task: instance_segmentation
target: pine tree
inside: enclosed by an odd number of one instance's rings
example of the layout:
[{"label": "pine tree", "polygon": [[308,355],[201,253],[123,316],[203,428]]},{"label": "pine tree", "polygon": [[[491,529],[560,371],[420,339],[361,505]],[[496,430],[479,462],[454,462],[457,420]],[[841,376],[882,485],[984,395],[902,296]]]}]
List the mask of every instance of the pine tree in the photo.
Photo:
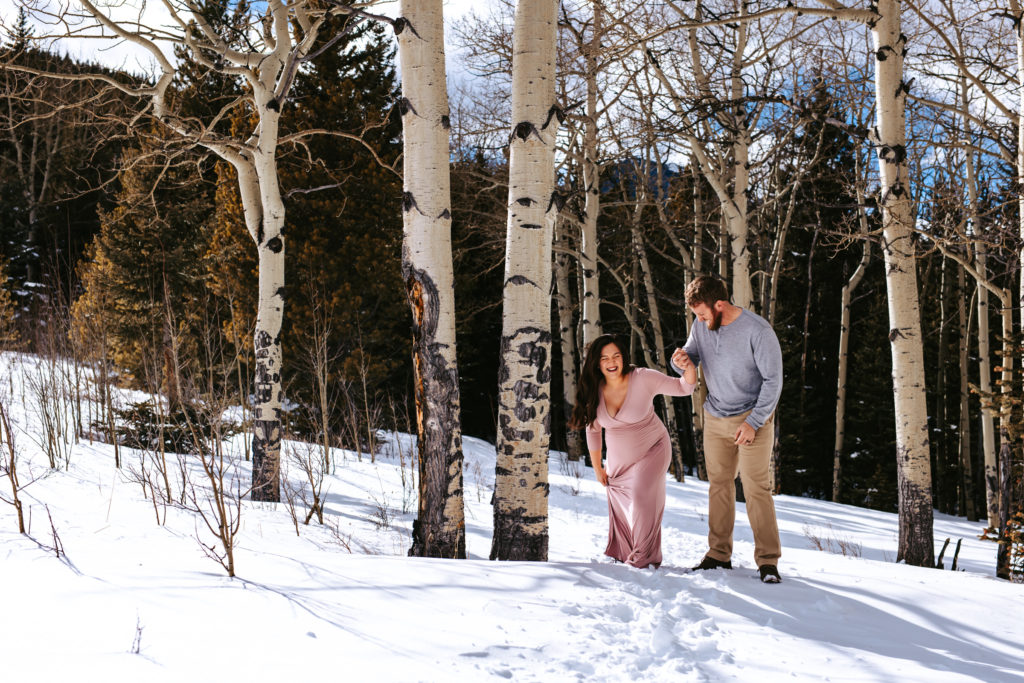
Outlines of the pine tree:
[{"label": "pine tree", "polygon": [[159,137],[144,141],[142,148],[125,154],[116,209],[101,213],[101,229],[94,242],[91,258],[81,269],[83,294],[73,307],[73,315],[80,329],[87,325],[87,316],[101,314],[108,323],[106,331],[114,364],[124,369],[135,386],[161,387],[173,401],[179,396],[173,380],[175,363],[197,359],[190,349],[189,321],[194,319],[202,287],[199,254],[203,224],[211,209],[202,195],[192,196],[186,190],[197,181],[191,169],[165,168],[157,151]]},{"label": "pine tree", "polygon": [[[313,135],[287,150],[280,163],[282,186],[287,194],[287,230],[290,255],[285,267],[289,299],[283,335],[290,340],[285,352],[285,365],[298,395],[311,384],[304,378],[297,343],[317,307],[330,311],[331,346],[341,358],[340,377],[351,382],[367,381],[371,388],[387,385],[404,392],[408,376],[408,313],[400,271],[402,226],[400,212],[401,181],[397,174],[378,163],[393,164],[399,157],[401,124],[393,107],[397,97],[394,51],[381,29],[373,24],[364,24],[348,34],[316,59],[296,79],[293,99],[282,114],[282,128],[293,131],[322,130],[340,134]],[[338,27],[330,27],[323,34],[328,40]]]},{"label": "pine tree", "polygon": [[10,278],[7,273],[7,261],[0,252],[0,350],[15,348],[19,340],[19,336],[15,321],[16,313],[16,308],[9,289]]}]

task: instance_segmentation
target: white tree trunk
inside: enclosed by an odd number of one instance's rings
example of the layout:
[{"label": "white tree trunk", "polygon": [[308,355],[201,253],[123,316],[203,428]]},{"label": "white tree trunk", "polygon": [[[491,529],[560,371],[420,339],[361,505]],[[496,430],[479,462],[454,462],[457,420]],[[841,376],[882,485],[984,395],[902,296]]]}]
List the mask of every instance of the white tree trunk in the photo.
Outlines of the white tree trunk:
[{"label": "white tree trunk", "polygon": [[419,465],[419,499],[410,555],[429,557],[466,558],[460,403],[456,351],[454,284],[451,239],[449,151],[449,112],[446,83],[442,0],[401,0],[400,15],[407,22],[398,35],[402,79],[403,163],[404,190],[403,197],[404,233],[402,267],[413,318],[413,353]]},{"label": "white tree trunk", "polygon": [[[862,246],[862,257],[856,269],[842,289],[841,298],[841,319],[839,349],[835,436],[832,502],[839,502],[841,491],[842,457],[845,433],[846,385],[851,317],[851,300],[853,292],[857,288],[865,273],[870,259],[870,242],[866,239],[868,232],[867,217],[864,209],[859,209],[860,232],[865,239]],[[864,206],[863,192],[859,184],[859,173],[858,175],[857,198],[859,208]]]},{"label": "white tree trunk", "polygon": [[[261,138],[273,136],[274,142],[268,154],[260,154],[255,160],[253,175],[257,177],[260,206],[256,237],[258,260],[258,307],[254,338],[255,367],[253,413],[253,461],[252,500],[280,502],[280,466],[282,383],[282,353],[280,337],[284,311],[285,257],[283,230],[285,214],[279,186],[275,158],[278,114],[270,111],[261,116]],[[254,212],[249,208],[256,200],[246,201],[242,181],[242,172],[238,169],[247,224],[254,222],[248,217]],[[254,182],[248,177],[244,185],[251,187]]]},{"label": "white tree trunk", "polygon": [[[732,146],[732,185],[730,189],[730,210],[726,213],[732,260],[732,303],[751,310],[754,300],[750,276],[750,254],[747,243],[749,233],[747,192],[749,188],[749,157],[750,135],[744,120],[746,113],[744,107],[735,113]],[[743,77],[743,70],[749,27],[748,22],[741,22],[737,29],[737,43],[734,53],[731,80],[731,97],[738,103],[746,95],[746,84]],[[746,2],[740,5],[740,18],[746,15]]]},{"label": "white tree trunk", "polygon": [[597,85],[598,58],[601,50],[600,41],[603,14],[600,2],[593,2],[593,41],[587,46],[586,63],[586,118],[583,141],[583,158],[584,218],[581,227],[580,267],[582,271],[583,296],[582,309],[583,344],[585,349],[597,337],[602,334],[598,259],[598,221],[600,213],[600,167],[598,157],[598,145],[597,124],[598,118]]},{"label": "white tree trunk", "polygon": [[969,366],[968,355],[969,339],[968,310],[966,299],[966,279],[963,267],[958,265],[958,287],[957,294],[958,304],[960,407],[958,436],[959,440],[959,453],[961,472],[961,500],[963,504],[960,512],[965,515],[969,521],[976,521],[978,517],[975,505],[975,497],[974,480],[971,453],[971,425],[969,407],[970,392],[968,370]]},{"label": "white tree trunk", "polygon": [[[555,239],[561,250],[554,258],[555,290],[554,302],[557,306],[562,367],[564,415],[567,421],[571,416],[575,405],[577,386],[577,366],[576,338],[573,321],[571,287],[569,273],[569,265],[568,242],[564,234],[564,223],[556,218]],[[577,431],[566,428],[566,442],[568,459],[576,461],[581,460],[584,454],[580,436]]]},{"label": "white tree trunk", "polygon": [[[259,121],[256,145],[252,151],[243,155],[244,161],[233,162],[238,175],[246,225],[255,241],[258,255],[258,307],[254,338],[255,373],[254,379],[252,499],[257,501],[280,502],[280,454],[282,433],[281,410],[283,396],[281,332],[285,298],[285,247],[283,234],[285,211],[276,165],[276,154],[279,137],[280,108],[273,95],[277,79],[284,70],[288,45],[284,44],[266,56],[258,78],[252,81]],[[257,188],[258,196],[252,196],[252,188]]]},{"label": "white tree trunk", "polygon": [[906,153],[905,119],[906,86],[903,80],[903,67],[906,38],[901,32],[901,4],[899,0],[879,0],[873,6],[877,16],[872,30],[875,46],[877,138],[887,284],[896,422],[899,505],[899,542],[897,560],[918,566],[934,566],[932,496],[924,365],[913,232],[913,220]]},{"label": "white tree trunk", "polygon": [[[983,457],[987,520],[990,527],[996,528],[998,524],[998,484],[994,424],[994,415],[992,409],[983,405],[981,418]],[[978,282],[977,287],[977,309],[978,323],[977,338],[979,362],[979,389],[984,394],[991,392],[992,386],[991,348],[989,318],[989,291]],[[979,244],[976,257],[976,268],[982,277],[987,277],[987,254],[984,244]]]},{"label": "white tree trunk", "polygon": [[548,547],[548,451],[550,431],[550,326],[551,240],[554,180],[555,140],[561,114],[555,103],[556,0],[519,0],[516,7],[513,40],[513,81],[512,86],[508,221],[499,376],[499,405],[494,506],[494,531],[490,559],[513,560],[546,560]]}]

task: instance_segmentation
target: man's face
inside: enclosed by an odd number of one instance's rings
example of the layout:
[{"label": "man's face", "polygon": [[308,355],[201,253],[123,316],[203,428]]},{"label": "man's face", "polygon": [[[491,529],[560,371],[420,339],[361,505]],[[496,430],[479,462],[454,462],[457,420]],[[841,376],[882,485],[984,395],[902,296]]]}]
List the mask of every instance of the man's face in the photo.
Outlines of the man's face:
[{"label": "man's face", "polygon": [[716,302],[715,306],[711,307],[703,303],[690,307],[697,319],[705,323],[710,331],[716,331],[721,325],[723,313],[722,309],[721,302]]}]

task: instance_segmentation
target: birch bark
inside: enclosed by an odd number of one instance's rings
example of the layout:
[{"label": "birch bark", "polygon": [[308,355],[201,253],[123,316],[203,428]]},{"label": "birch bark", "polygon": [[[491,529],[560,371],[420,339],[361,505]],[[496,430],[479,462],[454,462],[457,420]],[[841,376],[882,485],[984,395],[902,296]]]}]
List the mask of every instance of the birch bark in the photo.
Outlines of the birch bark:
[{"label": "birch bark", "polygon": [[[555,241],[561,248],[555,259],[554,271],[555,277],[555,295],[554,299],[558,313],[560,344],[562,363],[563,395],[564,414],[568,416],[572,415],[576,397],[576,366],[577,362],[576,341],[573,322],[569,259],[569,246],[566,238],[563,221],[557,220],[555,230]],[[577,461],[581,460],[584,454],[579,434],[576,430],[566,429],[567,455],[570,460]]]},{"label": "birch bark", "polygon": [[956,315],[959,332],[959,426],[957,433],[959,440],[959,464],[961,464],[961,494],[958,499],[961,503],[961,514],[966,515],[969,521],[978,521],[978,512],[974,504],[974,468],[971,457],[971,387],[968,376],[968,351],[970,328],[968,321],[967,288],[967,277],[963,266],[956,265]]},{"label": "birch bark", "polygon": [[[991,408],[982,405],[981,421],[983,456],[983,468],[986,496],[986,513],[989,527],[996,528],[998,524],[998,506],[997,457],[995,445],[994,414]],[[977,336],[979,363],[979,388],[982,394],[989,394],[992,389],[991,343],[989,319],[989,291],[978,281],[977,286],[977,307],[978,325]],[[976,251],[975,263],[977,272],[984,278],[988,278],[987,250],[984,244],[979,244]]]},{"label": "birch bark", "polygon": [[413,356],[419,472],[419,500],[409,555],[465,559],[466,555],[460,404],[456,348],[453,263],[452,259],[449,156],[449,111],[446,81],[442,0],[402,0],[399,11],[404,22],[396,26],[404,98],[401,104],[403,127],[403,210],[404,232],[402,267],[413,320]]},{"label": "birch bark", "polygon": [[553,199],[555,137],[562,113],[555,103],[555,56],[557,33],[557,0],[519,0],[516,7],[513,38],[512,130],[510,138],[509,194],[502,334],[499,373],[499,405],[494,506],[494,529],[490,559],[513,560],[546,560],[548,548],[548,452],[550,429],[551,332],[550,305],[552,221],[548,214],[556,210]]},{"label": "birch bark", "polygon": [[908,87],[903,78],[903,65],[907,39],[901,30],[901,0],[877,0],[872,6],[875,17],[871,27],[875,50],[877,128],[875,132],[878,154],[883,231],[883,249],[885,257],[896,420],[899,505],[899,539],[897,560],[918,566],[934,566],[932,496],[924,365],[913,232],[913,221],[907,164],[905,106]]},{"label": "birch bark", "polygon": [[[840,503],[842,468],[842,455],[845,437],[846,381],[847,375],[851,317],[851,303],[852,295],[865,274],[870,258],[870,243],[866,238],[868,231],[866,211],[862,208],[858,210],[860,232],[864,239],[861,259],[857,267],[841,291],[841,318],[839,348],[837,392],[832,501]],[[860,174],[858,173],[857,197],[858,207],[864,207],[863,191],[860,185]]]},{"label": "birch bark", "polygon": [[585,68],[586,98],[586,118],[583,141],[583,154],[584,218],[581,227],[580,267],[582,271],[583,296],[582,309],[583,343],[585,349],[602,331],[600,308],[600,296],[598,262],[598,239],[597,230],[600,211],[600,165],[598,159],[598,64],[601,47],[603,8],[600,0],[593,1],[593,31],[591,43],[586,47]]},{"label": "birch bark", "polygon": [[959,357],[960,405],[958,434],[959,440],[959,453],[961,473],[961,514],[965,514],[969,521],[977,521],[978,516],[975,504],[974,478],[971,451],[971,437],[972,433],[969,406],[970,390],[968,372],[968,357],[969,335],[968,310],[966,299],[966,277],[963,267],[958,265],[958,283],[957,296],[959,339]]}]

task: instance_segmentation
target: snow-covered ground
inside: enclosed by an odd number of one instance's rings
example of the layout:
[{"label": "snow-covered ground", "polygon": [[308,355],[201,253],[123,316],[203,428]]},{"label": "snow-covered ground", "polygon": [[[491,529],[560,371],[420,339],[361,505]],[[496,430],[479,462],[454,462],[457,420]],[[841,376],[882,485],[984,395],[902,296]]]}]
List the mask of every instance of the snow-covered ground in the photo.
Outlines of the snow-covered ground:
[{"label": "snow-covered ground", "polygon": [[[664,531],[664,565],[656,571],[611,564],[602,556],[607,527],[605,495],[589,470],[573,469],[552,456],[549,563],[489,562],[494,447],[466,437],[465,492],[469,561],[406,558],[415,503],[413,488],[402,486],[402,462],[408,483],[410,436],[393,434],[375,461],[338,450],[337,469],[325,482],[327,525],[299,525],[298,536],[286,505],[243,504],[236,554],[237,578],[230,578],[198,546],[213,539],[196,514],[180,507],[155,508],[128,471],[138,460],[137,452],[123,449],[124,468],[116,470],[112,446],[83,442],[72,445],[68,469],[51,470],[39,446],[41,427],[17,356],[0,355],[0,395],[11,410],[21,454],[21,479],[32,539],[17,533],[13,507],[0,503],[0,678],[5,681],[416,681],[763,681],[786,680],[881,681],[1024,681],[1024,586],[993,579],[995,546],[977,539],[982,525],[937,514],[935,541],[952,538],[944,572],[894,564],[898,520],[890,514],[788,496],[776,498],[784,549],[779,586],[757,581],[749,528],[740,509],[733,571],[687,572],[705,550],[707,485],[690,478],[684,485],[669,481]],[[956,539],[963,539],[958,572],[948,571]],[[820,544],[853,548],[846,556],[815,549],[815,537]],[[50,517],[65,555],[56,556]],[[237,473],[248,482],[248,463],[241,461]],[[0,478],[0,495],[10,495],[6,476]]]}]

